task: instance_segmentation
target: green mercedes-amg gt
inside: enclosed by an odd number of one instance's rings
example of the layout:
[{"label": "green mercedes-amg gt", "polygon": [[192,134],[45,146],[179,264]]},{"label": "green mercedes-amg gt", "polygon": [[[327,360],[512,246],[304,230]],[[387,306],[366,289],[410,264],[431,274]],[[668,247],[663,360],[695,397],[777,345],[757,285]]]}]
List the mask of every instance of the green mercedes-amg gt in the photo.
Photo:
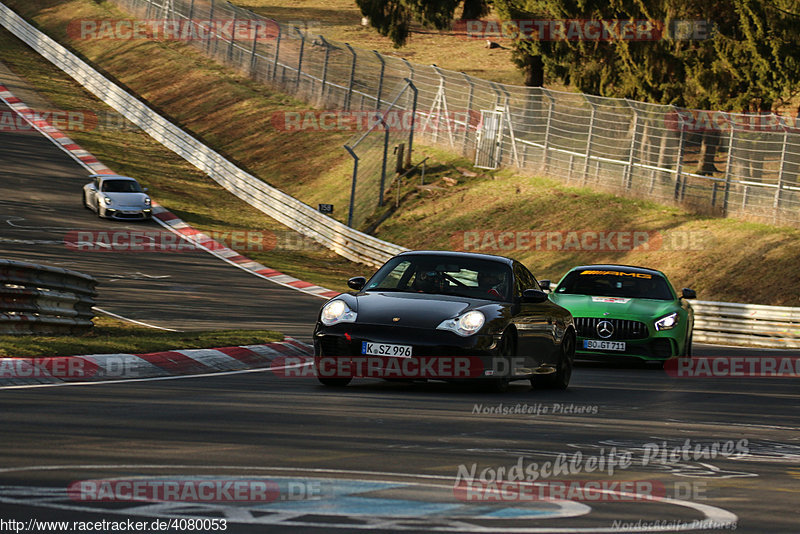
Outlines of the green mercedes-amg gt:
[{"label": "green mercedes-amg gt", "polygon": [[[691,357],[692,332],[694,320],[692,308],[687,299],[695,298],[695,291],[684,287],[679,297],[663,272],[651,269],[618,265],[589,265],[576,267],[569,271],[550,293],[550,300],[572,312],[577,333],[576,354],[583,358],[606,359],[610,356],[628,356],[648,360],[663,360],[678,356]],[[543,279],[540,283],[543,289],[550,289],[550,282]]]}]

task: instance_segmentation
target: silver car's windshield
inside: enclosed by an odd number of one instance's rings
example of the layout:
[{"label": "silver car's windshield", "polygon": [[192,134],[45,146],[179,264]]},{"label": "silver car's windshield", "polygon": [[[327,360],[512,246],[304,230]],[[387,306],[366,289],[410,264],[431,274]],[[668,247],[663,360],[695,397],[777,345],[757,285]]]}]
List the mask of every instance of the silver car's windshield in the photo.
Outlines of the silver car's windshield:
[{"label": "silver car's windshield", "polygon": [[101,189],[103,192],[116,193],[140,193],[143,191],[137,182],[130,180],[104,180]]}]

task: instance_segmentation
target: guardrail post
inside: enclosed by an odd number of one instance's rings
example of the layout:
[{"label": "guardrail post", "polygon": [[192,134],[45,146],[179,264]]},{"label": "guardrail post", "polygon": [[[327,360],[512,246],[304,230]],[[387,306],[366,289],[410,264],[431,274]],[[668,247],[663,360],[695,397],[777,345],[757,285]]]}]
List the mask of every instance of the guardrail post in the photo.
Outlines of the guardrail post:
[{"label": "guardrail post", "polygon": [[376,105],[376,109],[381,110],[381,101],[384,82],[385,66],[385,60],[381,54],[377,51],[373,49],[373,52],[376,56],[380,62],[381,66],[380,71],[379,83],[377,92]]},{"label": "guardrail post", "polygon": [[725,184],[723,202],[723,212],[727,217],[731,180],[731,171],[734,136],[735,130],[733,122],[728,118],[731,131],[730,130],[728,149],[726,160],[725,179]]},{"label": "guardrail post", "polygon": [[593,130],[594,126],[596,112],[596,108],[594,104],[590,99],[586,98],[587,103],[589,103],[591,110],[590,121],[585,152],[585,158],[583,174],[583,184],[587,184],[589,169],[590,159],[590,155],[592,147]]},{"label": "guardrail post", "polygon": [[282,27],[277,21],[273,20],[271,21],[276,25],[277,31],[275,50],[273,60],[271,79],[273,82],[276,78],[277,74],[277,68],[279,61],[280,46],[282,38]]},{"label": "guardrail post", "polygon": [[357,61],[357,55],[355,51],[349,43],[345,43],[352,56],[352,62],[351,66],[349,79],[348,88],[345,99],[345,106],[344,104],[345,111],[350,111],[351,105],[352,94],[354,86],[355,73],[356,69]]}]

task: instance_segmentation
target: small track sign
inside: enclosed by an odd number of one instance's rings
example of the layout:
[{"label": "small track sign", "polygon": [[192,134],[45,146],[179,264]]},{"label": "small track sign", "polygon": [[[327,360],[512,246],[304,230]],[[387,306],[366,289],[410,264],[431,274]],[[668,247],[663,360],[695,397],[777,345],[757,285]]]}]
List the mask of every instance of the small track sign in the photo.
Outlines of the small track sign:
[{"label": "small track sign", "polygon": [[334,205],[332,204],[319,204],[318,207],[318,211],[322,213],[328,214],[333,213],[334,209]]}]

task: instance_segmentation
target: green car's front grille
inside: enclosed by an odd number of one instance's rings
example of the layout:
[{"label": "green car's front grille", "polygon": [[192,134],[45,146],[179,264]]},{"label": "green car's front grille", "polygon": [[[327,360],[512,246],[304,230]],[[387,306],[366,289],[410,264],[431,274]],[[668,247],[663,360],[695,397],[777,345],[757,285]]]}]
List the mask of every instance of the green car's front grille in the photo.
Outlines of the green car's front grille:
[{"label": "green car's front grille", "polygon": [[[609,340],[644,339],[650,336],[646,324],[639,321],[605,318],[574,317],[574,322],[578,336],[585,338]],[[610,336],[604,337],[598,331],[598,324],[602,321],[606,321],[610,323],[612,332]],[[602,331],[606,334],[607,330]]]}]

